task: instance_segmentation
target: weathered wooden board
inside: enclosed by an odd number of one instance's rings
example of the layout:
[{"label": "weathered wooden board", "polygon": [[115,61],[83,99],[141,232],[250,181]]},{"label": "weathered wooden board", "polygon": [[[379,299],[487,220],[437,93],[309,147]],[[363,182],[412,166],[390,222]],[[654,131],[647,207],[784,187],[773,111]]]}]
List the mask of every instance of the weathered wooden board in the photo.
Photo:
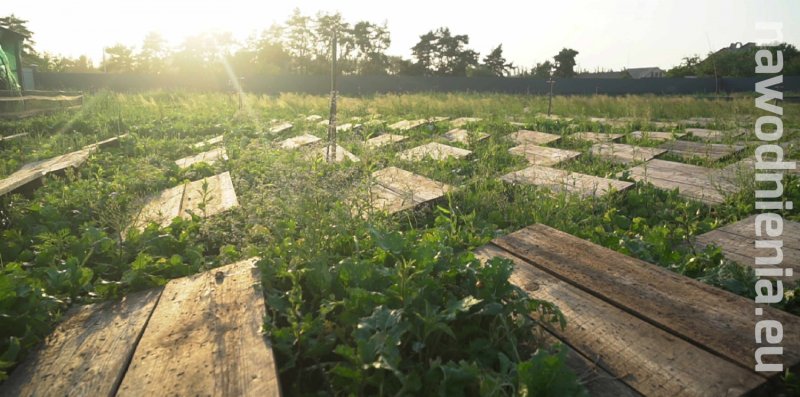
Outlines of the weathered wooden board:
[{"label": "weathered wooden board", "polygon": [[398,157],[404,160],[413,161],[420,161],[426,158],[431,158],[434,160],[444,160],[451,157],[456,158],[463,158],[469,156],[472,152],[465,149],[453,147],[435,142],[432,142],[427,144],[406,150],[397,154]]},{"label": "weathered wooden board", "polygon": [[[783,311],[756,304],[753,300],[730,293],[659,267],[594,244],[549,227],[537,224],[494,240],[494,244],[546,272],[585,291],[674,335],[736,364],[749,371],[755,367],[754,353],[757,346],[753,339],[753,326],[758,317],[754,316],[756,305],[763,310],[763,317],[780,322],[783,326],[783,355],[780,360],[789,368],[797,368],[800,363],[800,318]],[[718,364],[706,367],[694,376],[708,379],[724,363],[720,360]],[[683,361],[667,350],[662,353],[676,365]],[[735,376],[730,382],[746,378]],[[630,340],[617,338],[625,344]],[[778,376],[780,373],[760,375]]]},{"label": "weathered wooden board", "polygon": [[717,119],[709,117],[690,117],[692,118],[680,120],[676,123],[683,125],[697,125],[705,127],[713,124],[717,123]]},{"label": "weathered wooden board", "polygon": [[[755,233],[755,224],[756,214],[742,220],[719,228],[696,237],[696,246],[701,249],[712,244],[718,246],[722,251],[725,257],[744,266],[755,267],[755,257],[775,257],[775,249],[755,249],[755,240],[777,239],[782,241],[783,263],[785,267],[796,267],[800,260],[800,223],[783,219],[783,230],[779,239],[766,236],[758,237]],[[800,278],[800,270],[794,270],[793,275],[779,278],[785,282],[796,284]]]},{"label": "weathered wooden board", "polygon": [[561,139],[560,135],[545,133],[537,131],[532,131],[523,129],[510,134],[508,136],[511,140],[519,145],[543,145],[557,141]]},{"label": "weathered wooden board", "polygon": [[655,141],[667,141],[677,139],[682,137],[686,135],[686,133],[670,132],[648,131],[634,131],[630,133],[630,137],[636,140],[640,140],[645,139]]},{"label": "weathered wooden board", "polygon": [[625,135],[621,134],[610,134],[606,133],[586,132],[579,132],[568,135],[572,139],[582,140],[597,143],[602,143],[618,141],[620,139]]},{"label": "weathered wooden board", "polygon": [[23,137],[28,135],[28,133],[17,133],[19,134],[15,134],[6,136],[0,136],[0,143],[9,141]]},{"label": "weathered wooden board", "polygon": [[191,147],[196,149],[201,148],[207,146],[215,145],[224,141],[224,136],[222,135],[218,135],[220,136],[217,136],[201,142],[196,143]]},{"label": "weathered wooden board", "polygon": [[530,164],[544,166],[551,166],[561,162],[573,159],[581,155],[581,152],[562,149],[540,146],[532,144],[523,144],[509,149],[509,153],[516,155],[524,156]]},{"label": "weathered wooden board", "polygon": [[525,184],[539,186],[548,188],[556,192],[563,191],[574,193],[584,196],[602,196],[614,190],[619,191],[625,190],[633,185],[633,183],[609,179],[541,166],[533,165],[525,169],[507,174],[501,177],[503,181],[514,184]]},{"label": "weathered wooden board", "polygon": [[387,127],[390,129],[392,129],[405,131],[416,128],[423,125],[428,124],[444,121],[448,120],[448,117],[432,117],[427,119],[407,120],[402,120],[392,124]]},{"label": "weathered wooden board", "polygon": [[695,137],[708,141],[721,141],[727,137],[737,137],[742,135],[746,131],[739,129],[740,130],[725,131],[708,129],[700,128],[686,128],[685,131],[689,134]]},{"label": "weathered wooden board", "polygon": [[674,128],[678,126],[678,122],[668,121],[650,121],[649,124],[657,128],[662,129],[669,129]]},{"label": "weathered wooden board", "polygon": [[474,123],[482,121],[482,118],[472,117],[461,117],[453,120],[449,123],[454,127],[459,128],[464,126],[470,123]]},{"label": "weathered wooden board", "polygon": [[[719,170],[719,175],[731,181],[740,181],[745,180],[754,181],[755,165],[755,159],[752,157],[748,157],[735,163],[730,164]],[[796,168],[794,169],[780,170],[785,174],[800,175],[800,168]],[[786,159],[783,161],[794,161],[790,159]]]},{"label": "weathered wooden board", "polygon": [[279,146],[284,149],[296,149],[308,145],[315,143],[321,140],[320,138],[310,134],[305,134],[298,136],[286,139],[286,140],[279,142]]},{"label": "weathered wooden board", "polygon": [[627,164],[630,163],[646,161],[658,156],[666,152],[666,150],[662,149],[614,143],[602,143],[591,146],[591,152],[593,155],[609,159],[615,162]]},{"label": "weathered wooden board", "polygon": [[279,396],[280,392],[275,360],[269,342],[261,332],[265,311],[264,299],[260,284],[260,272],[256,266],[257,258],[252,258],[193,276],[173,280],[167,284],[136,349],[127,372],[118,389],[118,396],[166,395],[261,396]]},{"label": "weathered wooden board", "polygon": [[630,176],[633,180],[652,183],[656,187],[667,190],[679,189],[679,195],[711,205],[723,203],[727,195],[737,192],[739,187],[720,175],[717,170],[699,166],[663,160],[653,159],[641,165],[629,169]]},{"label": "weathered wooden board", "polygon": [[366,146],[373,149],[392,144],[398,142],[402,141],[408,138],[407,136],[394,134],[385,133],[381,135],[371,138],[366,141]]},{"label": "weathered wooden board", "polygon": [[[346,160],[353,162],[358,162],[361,160],[359,158],[339,145],[336,145],[336,150],[334,162],[342,162]],[[316,159],[321,159],[325,160],[328,156],[328,152],[330,148],[327,144],[324,146],[319,148],[310,153],[309,157]]]},{"label": "weathered wooden board", "polygon": [[110,147],[118,147],[120,144],[120,140],[127,138],[130,135],[126,133],[124,134],[113,137],[91,144],[84,146],[84,149],[95,150],[104,149]]},{"label": "weathered wooden board", "polygon": [[[545,327],[557,337],[610,373],[612,378],[646,396],[702,395],[710,396],[742,394],[764,382],[764,378],[706,351],[631,313],[575,285],[548,272],[548,267],[539,268],[539,255],[546,256],[546,266],[557,260],[563,261],[565,267],[571,267],[571,257],[563,253],[564,247],[539,254],[538,239],[527,238],[521,242],[513,238],[514,254],[493,244],[479,248],[475,255],[483,261],[498,256],[514,261],[515,267],[510,281],[536,298],[556,304],[568,320],[564,330],[557,325],[544,323]],[[607,381],[604,385],[595,385],[595,394],[615,395],[607,389],[625,391],[622,385]],[[577,238],[559,233],[563,245],[574,243]],[[587,260],[594,260],[606,265],[614,265],[601,256],[587,256]],[[642,262],[641,266],[653,266]],[[553,244],[552,238],[545,243]]]},{"label": "weathered wooden board", "polygon": [[471,132],[464,129],[456,128],[449,131],[443,135],[445,139],[451,142],[458,142],[464,144],[469,144],[473,140],[477,142],[487,139],[490,135],[486,133],[480,132]]},{"label": "weathered wooden board", "polygon": [[370,204],[373,209],[391,214],[404,210],[441,197],[453,190],[452,186],[394,167],[389,167],[373,173],[370,188]]},{"label": "weathered wooden board", "polygon": [[0,395],[7,396],[110,396],[114,394],[124,375],[137,343],[160,296],[161,289],[130,294],[118,302],[107,302],[72,308],[67,314],[64,321],[56,327],[55,331],[14,370],[0,388]]},{"label": "weathered wooden board", "polygon": [[282,122],[276,124],[272,126],[268,130],[270,134],[278,134],[289,130],[293,128],[292,124],[288,122]]},{"label": "weathered wooden board", "polygon": [[219,160],[227,161],[228,158],[225,147],[217,148],[191,156],[186,157],[175,161],[179,168],[187,168],[195,164],[203,162],[210,165]]},{"label": "weathered wooden board", "polygon": [[[175,217],[190,218],[192,214],[204,217],[210,217],[239,205],[229,172],[217,175],[168,189],[151,198],[138,214],[132,226],[140,230],[145,228],[150,222],[154,222],[163,227],[168,226]],[[207,184],[207,189],[203,189],[203,184]]]},{"label": "weathered wooden board", "polygon": [[696,157],[716,161],[735,154],[744,149],[743,145],[716,144],[701,142],[697,142],[676,140],[674,141],[666,142],[659,147],[671,153],[686,159],[690,159]]},{"label": "weathered wooden board", "polygon": [[83,149],[48,159],[36,161],[23,165],[19,170],[0,181],[0,196],[13,192],[37,181],[48,174],[61,172],[69,168],[76,168],[86,162],[91,154],[96,151],[99,146],[89,145]]}]

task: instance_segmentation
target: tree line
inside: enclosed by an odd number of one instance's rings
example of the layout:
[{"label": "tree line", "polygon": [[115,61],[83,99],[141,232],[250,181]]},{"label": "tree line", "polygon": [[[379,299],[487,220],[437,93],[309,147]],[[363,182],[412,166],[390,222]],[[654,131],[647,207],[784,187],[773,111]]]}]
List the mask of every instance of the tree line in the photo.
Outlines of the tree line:
[{"label": "tree line", "polygon": [[148,33],[138,47],[118,44],[105,48],[103,61],[96,68],[87,56],[73,58],[36,51],[32,33],[27,27],[27,21],[12,15],[0,19],[0,25],[16,31],[27,36],[23,51],[24,64],[37,66],[39,71],[68,72],[91,72],[164,74],[169,73],[192,74],[226,73],[228,68],[238,75],[268,75],[289,74],[312,75],[327,73],[330,69],[330,45],[335,31],[337,35],[338,50],[337,57],[339,70],[346,75],[416,75],[439,76],[495,76],[555,74],[562,77],[574,76],[576,50],[563,49],[552,61],[548,60],[535,66],[535,73],[516,67],[504,57],[502,43],[498,45],[481,58],[480,53],[469,47],[469,35],[455,34],[445,27],[432,30],[420,36],[419,42],[412,47],[412,59],[389,55],[387,51],[391,43],[391,36],[386,24],[368,21],[348,22],[339,13],[308,16],[295,9],[285,22],[274,24],[258,34],[252,35],[242,42],[238,42],[231,33],[204,33],[188,37],[175,48],[168,46],[166,40],[157,32]]},{"label": "tree line", "polygon": [[[118,44],[105,48],[102,62],[96,67],[86,55],[73,58],[36,51],[32,33],[27,27],[27,21],[12,15],[0,19],[0,25],[28,36],[23,47],[23,63],[36,66],[41,71],[64,72],[90,72],[204,75],[232,74],[240,76],[295,74],[302,75],[319,75],[330,71],[330,46],[335,31],[338,45],[337,59],[340,72],[347,75],[495,76],[533,77],[542,78],[565,78],[577,76],[576,59],[579,52],[566,47],[552,57],[528,68],[517,66],[505,58],[501,43],[483,56],[469,46],[469,35],[452,33],[449,28],[443,27],[425,32],[411,49],[412,59],[387,54],[392,38],[386,24],[368,21],[348,22],[339,13],[308,16],[295,9],[284,23],[277,23],[241,42],[236,40],[231,33],[203,33],[186,38],[180,45],[171,48],[158,32],[148,33],[138,47]],[[719,51],[702,58],[698,55],[684,58],[681,63],[667,71],[668,77],[707,76],[725,76],[738,77],[754,75],[753,59],[758,47],[750,46],[734,51]],[[778,46],[784,51],[785,74],[800,75],[800,54],[794,45],[783,43]]]}]

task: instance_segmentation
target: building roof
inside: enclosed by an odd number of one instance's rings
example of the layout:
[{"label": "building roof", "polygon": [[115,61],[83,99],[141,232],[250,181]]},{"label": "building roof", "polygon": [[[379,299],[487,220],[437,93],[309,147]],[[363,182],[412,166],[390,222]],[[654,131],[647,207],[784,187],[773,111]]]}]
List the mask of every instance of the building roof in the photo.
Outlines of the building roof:
[{"label": "building roof", "polygon": [[626,69],[630,76],[635,79],[642,78],[661,76],[663,76],[665,72],[664,70],[658,67],[643,67],[641,68],[634,68]]}]

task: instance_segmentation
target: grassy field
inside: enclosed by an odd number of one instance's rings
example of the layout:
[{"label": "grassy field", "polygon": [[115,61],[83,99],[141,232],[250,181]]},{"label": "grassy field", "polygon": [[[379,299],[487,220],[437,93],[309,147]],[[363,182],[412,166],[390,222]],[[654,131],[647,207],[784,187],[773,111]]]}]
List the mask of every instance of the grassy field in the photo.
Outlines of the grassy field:
[{"label": "grassy field", "polygon": [[[754,213],[753,179],[741,178],[742,191],[713,208],[640,183],[623,193],[587,199],[499,182],[497,176],[526,167],[525,159],[507,153],[513,143],[504,136],[519,129],[508,121],[523,122],[528,129],[559,134],[581,131],[613,132],[627,134],[635,130],[659,130],[648,123],[708,116],[716,121],[709,128],[751,127],[757,114],[752,96],[722,102],[686,97],[629,96],[556,97],[552,113],[575,120],[556,121],[537,116],[547,110],[547,98],[503,95],[387,95],[339,100],[340,120],[349,123],[352,117],[387,122],[433,116],[484,118],[466,128],[491,134],[490,138],[467,147],[475,152],[468,160],[406,162],[395,157],[396,152],[435,140],[451,128],[446,121],[405,132],[411,139],[377,150],[366,150],[363,140],[384,130],[380,123],[340,135],[340,144],[362,160],[357,163],[328,164],[306,160],[301,152],[279,150],[275,142],[305,132],[325,137],[325,127],[304,120],[308,114],[327,115],[328,97],[287,94],[276,97],[247,95],[241,110],[236,95],[164,92],[125,95],[103,92],[86,97],[83,109],[17,121],[0,121],[2,135],[26,132],[30,135],[0,146],[0,177],[10,175],[25,163],[69,152],[119,133],[131,134],[120,147],[99,151],[78,171],[59,178],[51,177],[31,196],[0,197],[0,370],[9,369],[52,328],[69,305],[113,298],[243,258],[259,255],[269,313],[264,324],[278,357],[283,389],[292,395],[416,394],[423,389],[446,395],[512,395],[525,390],[549,390],[555,395],[580,394],[579,381],[564,368],[563,351],[557,346],[546,346],[532,331],[538,325],[522,313],[535,313],[542,321],[566,321],[554,306],[531,299],[508,282],[511,264],[497,259],[481,267],[469,252],[492,238],[538,222],[744,296],[752,296],[755,278],[751,270],[726,260],[715,246],[699,252],[692,248],[693,237]],[[177,220],[164,229],[152,224],[142,232],[125,230],[148,196],[187,180],[195,180],[230,170],[240,207],[208,219]],[[374,214],[367,219],[350,205],[355,197],[363,197],[370,172],[392,165],[460,188],[439,202],[393,216]],[[199,151],[190,145],[223,133],[230,161],[179,169],[173,161]],[[586,154],[557,167],[609,178],[629,168]],[[785,104],[785,141],[797,138],[799,104]],[[745,152],[719,162],[692,160],[696,164],[719,168],[752,155],[757,142],[750,132]],[[780,308],[800,315],[799,290],[789,291]],[[279,135],[264,133],[272,120],[291,121],[295,128]],[[564,138],[552,146],[588,152],[590,143]],[[785,184],[785,199],[800,200],[799,180],[791,176]],[[625,118],[617,127],[590,121],[589,117]],[[800,220],[796,213],[786,212],[786,219]],[[787,157],[798,158],[794,144]]]}]

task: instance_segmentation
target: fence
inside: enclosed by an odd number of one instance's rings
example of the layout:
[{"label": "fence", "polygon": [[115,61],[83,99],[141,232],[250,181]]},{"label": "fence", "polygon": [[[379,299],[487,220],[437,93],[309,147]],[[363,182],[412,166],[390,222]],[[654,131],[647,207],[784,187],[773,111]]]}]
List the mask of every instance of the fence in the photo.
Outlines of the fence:
[{"label": "fence", "polygon": [[[342,76],[339,80],[339,92],[345,95],[363,95],[392,92],[489,92],[519,94],[547,94],[549,86],[544,79],[487,77],[369,76]],[[598,94],[614,95],[635,94],[713,94],[717,92],[753,92],[757,78],[751,78],[692,78],[606,79],[575,78],[557,80],[553,91],[559,95]],[[199,78],[177,75],[109,74],[101,73],[39,73],[35,75],[36,89],[53,90],[74,90],[91,91],[101,89],[108,89],[116,91],[138,91],[160,89],[231,90],[231,86],[225,76],[213,76]],[[241,81],[242,88],[249,92],[268,94],[291,92],[314,94],[328,94],[330,87],[329,76],[309,76],[287,75],[283,76],[245,76]],[[784,92],[800,92],[800,76],[785,76],[783,86],[777,88]]]}]

